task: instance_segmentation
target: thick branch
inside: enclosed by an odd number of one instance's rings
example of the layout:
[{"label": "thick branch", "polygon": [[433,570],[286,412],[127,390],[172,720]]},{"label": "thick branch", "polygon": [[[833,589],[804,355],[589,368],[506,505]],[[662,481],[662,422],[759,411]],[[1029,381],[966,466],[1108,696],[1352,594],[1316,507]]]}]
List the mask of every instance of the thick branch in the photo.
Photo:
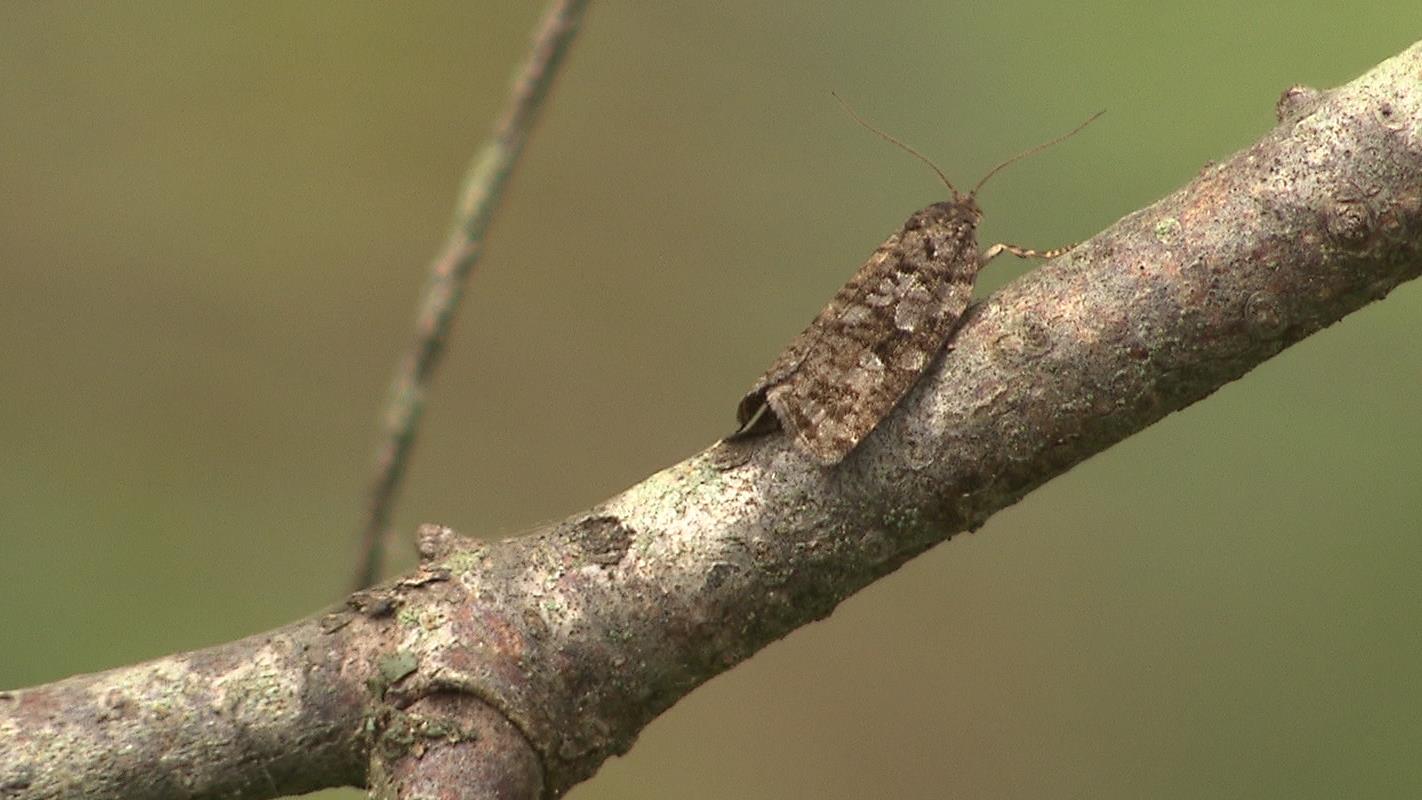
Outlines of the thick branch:
[{"label": "thick branch", "polygon": [[0,798],[95,798],[270,797],[360,782],[366,772],[359,725],[366,703],[360,680],[364,665],[348,665],[345,643],[324,633],[315,619],[202,651],[69,679],[27,691],[0,693]]},{"label": "thick branch", "polygon": [[[1188,187],[1122,220],[1072,253],[1014,283],[971,312],[945,356],[879,429],[835,469],[820,468],[778,437],[712,447],[589,511],[530,537],[484,546],[431,526],[422,531],[423,566],[413,575],[354,596],[349,607],[272,634],[194,654],[14,693],[0,702],[0,797],[175,797],[222,791],[253,798],[294,790],[292,762],[306,749],[315,781],[358,781],[354,765],[375,751],[378,775],[397,775],[431,748],[466,748],[483,712],[460,712],[460,704],[495,709],[520,732],[475,755],[526,797],[537,790],[525,777],[533,748],[547,796],[557,796],[629,746],[646,723],[694,687],[795,628],[829,613],[844,597],[958,531],[972,529],[1046,480],[1238,377],[1286,347],[1422,273],[1422,47],[1421,43],[1333,93],[1290,90],[1280,102],[1281,123],[1256,144],[1199,175]],[[200,790],[148,772],[211,769]],[[116,684],[135,702],[103,705]],[[243,713],[278,700],[269,715]]]}]

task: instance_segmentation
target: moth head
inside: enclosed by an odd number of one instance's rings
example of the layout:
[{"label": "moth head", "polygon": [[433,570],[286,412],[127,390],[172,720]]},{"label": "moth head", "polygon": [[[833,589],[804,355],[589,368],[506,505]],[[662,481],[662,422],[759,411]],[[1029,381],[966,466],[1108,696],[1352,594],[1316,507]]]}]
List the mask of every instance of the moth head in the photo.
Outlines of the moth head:
[{"label": "moth head", "polygon": [[914,216],[921,217],[924,223],[940,225],[976,227],[984,214],[972,195],[957,195],[954,199],[935,203],[925,208]]},{"label": "moth head", "polygon": [[982,217],[982,212],[972,197],[961,195],[952,200],[938,202],[923,208],[913,214],[905,221],[903,228],[905,232],[921,230],[931,231],[937,237],[961,238],[965,237],[971,239]]}]

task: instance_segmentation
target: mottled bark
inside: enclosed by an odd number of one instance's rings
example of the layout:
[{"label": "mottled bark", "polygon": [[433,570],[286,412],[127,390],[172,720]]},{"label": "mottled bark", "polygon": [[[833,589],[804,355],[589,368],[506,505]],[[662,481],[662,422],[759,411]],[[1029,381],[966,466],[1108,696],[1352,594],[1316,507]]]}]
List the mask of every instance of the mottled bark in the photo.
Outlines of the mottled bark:
[{"label": "mottled bark", "polygon": [[368,705],[360,681],[366,665],[352,662],[347,640],[322,631],[319,620],[306,620],[271,632],[200,651],[65,680],[28,690],[0,693],[0,798],[82,798],[270,797],[362,781],[366,763],[359,722]]},{"label": "mottled bark", "polygon": [[1422,272],[1422,47],[1421,43],[1335,92],[1290,89],[1280,101],[1280,123],[1254,146],[1203,171],[1191,184],[999,292],[969,313],[950,350],[873,434],[835,468],[822,468],[777,436],[715,446],[558,525],[520,539],[485,546],[434,526],[422,529],[420,570],[352,597],[347,606],[276,632],[191,654],[4,695],[0,700],[0,798],[94,798],[263,797],[367,779],[367,766],[381,796],[408,797],[436,786],[457,797],[454,773],[472,776],[489,796],[557,796],[629,746],[646,723],[694,687],[797,627],[827,614],[846,596],[958,531],[967,530],[1078,462],[1206,395],[1297,341]]}]

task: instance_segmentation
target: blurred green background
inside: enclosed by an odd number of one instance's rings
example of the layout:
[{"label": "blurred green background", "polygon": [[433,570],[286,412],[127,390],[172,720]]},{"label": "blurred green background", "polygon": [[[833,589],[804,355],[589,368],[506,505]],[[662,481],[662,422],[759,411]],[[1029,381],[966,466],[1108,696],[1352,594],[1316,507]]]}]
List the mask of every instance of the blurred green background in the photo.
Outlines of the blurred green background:
[{"label": "blurred green background", "polygon": [[[18,687],[232,639],[284,623],[337,600],[347,584],[378,404],[406,335],[425,264],[442,238],[460,174],[496,116],[539,10],[535,3],[351,3],[3,3],[0,18],[0,687]],[[889,231],[944,191],[924,168],[853,125],[828,95],[838,89],[866,116],[933,156],[962,185],[1007,154],[1064,131],[1100,107],[1111,113],[1076,140],[1003,173],[984,193],[984,238],[1046,247],[1087,237],[1263,134],[1286,85],[1336,86],[1409,45],[1422,29],[1417,0],[1356,5],[995,2],[731,3],[597,3],[501,212],[434,392],[397,526],[437,520],[473,534],[500,537],[580,509],[701,448],[729,429],[739,393]],[[1413,285],[1281,355],[1244,379],[1057,479],[974,534],[938,548],[681,702],[573,797],[1387,798],[1422,795],[1422,564],[1420,287]],[[1026,268],[998,261],[982,281],[991,290]],[[394,569],[412,563],[407,536]]]}]

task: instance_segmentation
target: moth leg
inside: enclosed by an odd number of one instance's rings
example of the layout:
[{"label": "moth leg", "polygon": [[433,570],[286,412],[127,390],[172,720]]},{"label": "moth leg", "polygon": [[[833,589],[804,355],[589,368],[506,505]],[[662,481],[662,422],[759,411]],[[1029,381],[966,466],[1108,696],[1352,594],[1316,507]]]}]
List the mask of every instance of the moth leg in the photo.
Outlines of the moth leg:
[{"label": "moth leg", "polygon": [[1020,258],[1037,258],[1050,259],[1064,254],[1074,248],[1077,244],[1041,251],[1021,247],[1017,245],[1002,243],[998,243],[988,248],[983,254],[982,263],[986,264],[1004,251]]}]

